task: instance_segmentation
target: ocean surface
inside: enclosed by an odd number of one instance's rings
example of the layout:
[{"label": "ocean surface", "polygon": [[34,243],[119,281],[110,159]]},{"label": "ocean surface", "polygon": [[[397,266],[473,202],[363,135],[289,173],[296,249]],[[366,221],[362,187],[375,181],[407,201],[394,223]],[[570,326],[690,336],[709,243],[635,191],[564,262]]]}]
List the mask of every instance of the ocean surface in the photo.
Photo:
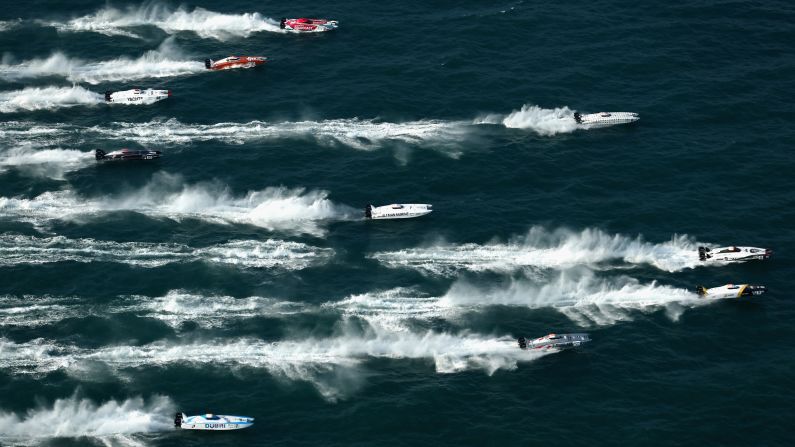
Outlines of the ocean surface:
[{"label": "ocean surface", "polygon": [[[795,444],[791,428],[795,362],[795,198],[793,100],[795,96],[795,6],[789,1],[594,2],[464,1],[404,1],[120,3],[95,0],[4,2],[0,20],[0,445],[112,446],[519,446],[536,445],[785,446]],[[221,433],[174,430],[176,412],[247,415],[257,419],[250,429]],[[734,244],[773,248],[771,260],[704,267],[695,249]],[[589,332],[593,341],[575,351],[537,353],[519,350],[516,337],[539,337],[551,332]],[[431,203],[435,211],[426,217],[398,221],[364,221],[363,208],[368,204]],[[135,87],[170,88],[173,97],[150,106],[107,105],[102,93]],[[766,284],[768,294],[744,300],[705,300],[694,294],[696,284],[713,287],[729,283]],[[162,150],[163,158],[153,163],[96,163],[92,151],[124,147]],[[626,111],[641,114],[638,123],[599,129],[581,128],[573,112]],[[281,33],[279,17],[336,18],[340,29],[319,35]],[[269,56],[266,67],[212,73],[202,62],[234,54]]]}]

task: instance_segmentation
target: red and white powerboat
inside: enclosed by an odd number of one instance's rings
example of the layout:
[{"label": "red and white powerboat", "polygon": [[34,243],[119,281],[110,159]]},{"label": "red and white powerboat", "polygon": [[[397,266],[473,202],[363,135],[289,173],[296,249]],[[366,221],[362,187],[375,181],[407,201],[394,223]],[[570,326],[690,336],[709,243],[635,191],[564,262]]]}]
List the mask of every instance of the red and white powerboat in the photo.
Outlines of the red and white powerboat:
[{"label": "red and white powerboat", "polygon": [[257,66],[262,65],[267,61],[267,57],[257,56],[232,56],[215,61],[208,59],[205,60],[205,65],[207,69],[214,70],[221,70],[239,68],[251,68]]},{"label": "red and white powerboat", "polygon": [[280,22],[280,28],[290,31],[303,33],[318,32],[324,32],[333,30],[338,27],[338,22],[334,20],[303,18],[298,18],[292,19],[282,18]]}]

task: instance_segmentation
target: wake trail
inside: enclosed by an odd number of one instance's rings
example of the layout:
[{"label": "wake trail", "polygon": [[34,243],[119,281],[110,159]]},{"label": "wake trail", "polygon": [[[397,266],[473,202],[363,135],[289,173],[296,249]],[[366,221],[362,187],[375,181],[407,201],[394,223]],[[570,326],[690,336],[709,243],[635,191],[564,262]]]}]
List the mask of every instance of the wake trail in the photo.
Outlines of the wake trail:
[{"label": "wake trail", "polygon": [[105,103],[104,96],[78,86],[71,87],[30,87],[20,90],[8,92],[0,92],[0,113],[13,113],[27,111],[54,110],[79,106],[93,106]]},{"label": "wake trail", "polygon": [[28,295],[20,297],[8,296],[0,296],[0,325],[4,326],[37,327],[51,325],[68,319],[83,318],[88,316],[107,317],[111,315],[132,314],[140,317],[157,319],[176,329],[186,322],[191,322],[206,328],[221,328],[236,320],[259,317],[273,318],[277,317],[284,318],[292,315],[311,312],[314,308],[298,302],[284,301],[266,297],[254,296],[242,298],[227,296],[195,294],[185,290],[171,290],[166,295],[157,297],[133,295],[117,297],[107,303],[87,304],[85,298],[75,297],[32,296]]},{"label": "wake trail", "polygon": [[203,247],[193,247],[182,244],[170,243],[135,242],[121,242],[97,240],[88,238],[72,239],[60,236],[42,238],[33,236],[2,234],[0,238],[0,266],[32,265],[61,262],[79,262],[83,263],[102,262],[113,262],[148,268],[153,268],[175,263],[202,262],[210,264],[232,265],[248,268],[259,268],[285,270],[298,270],[322,264],[330,259],[334,253],[333,249],[316,247],[302,243],[273,239],[263,241],[255,240],[239,240]]},{"label": "wake trail", "polygon": [[229,368],[263,369],[276,376],[311,382],[329,401],[338,398],[344,391],[327,376],[337,370],[355,368],[369,359],[415,360],[424,359],[432,362],[437,373],[453,373],[470,370],[481,370],[490,375],[501,369],[515,369],[519,362],[532,361],[549,353],[520,350],[512,336],[492,337],[468,333],[454,334],[429,331],[420,333],[404,332],[392,332],[376,326],[363,333],[345,333],[327,338],[312,338],[271,342],[250,338],[231,340],[213,340],[196,343],[157,342],[138,346],[112,346],[90,349],[54,344],[41,339],[19,344],[0,338],[0,368],[19,374],[40,374],[62,370],[72,374],[78,374],[89,365],[100,364],[115,371],[123,369],[150,367],[190,366],[203,369],[209,366],[223,366]]},{"label": "wake trail", "polygon": [[530,269],[564,269],[579,265],[589,266],[593,268],[611,268],[604,263],[619,261],[631,265],[649,265],[664,271],[673,272],[694,268],[700,265],[697,247],[711,245],[694,241],[687,235],[674,235],[670,241],[659,243],[646,242],[639,236],[635,238],[619,234],[610,234],[598,229],[587,229],[577,232],[566,229],[549,230],[537,226],[531,228],[526,235],[514,238],[507,242],[494,242],[483,244],[466,243],[460,244],[439,243],[425,247],[373,253],[370,257],[391,268],[408,268],[417,270],[425,274],[452,277],[464,271],[509,273]]},{"label": "wake trail", "polygon": [[63,179],[66,173],[78,170],[93,165],[95,161],[93,153],[70,149],[37,149],[29,145],[24,145],[0,151],[0,173],[12,169],[34,176],[47,177],[55,179]]},{"label": "wake trail", "polygon": [[174,429],[169,417],[177,408],[169,397],[156,395],[148,399],[140,397],[132,397],[122,400],[110,400],[98,403],[90,399],[78,397],[76,393],[70,397],[57,399],[50,404],[41,404],[21,414],[0,410],[0,440],[5,442],[27,444],[31,439],[42,440],[49,438],[70,438],[91,437],[107,443],[135,441],[124,435],[130,435],[160,432]]},{"label": "wake trail", "polygon": [[107,61],[93,62],[71,57],[57,51],[46,59],[33,59],[16,64],[4,62],[0,64],[0,79],[16,82],[20,80],[48,77],[60,77],[73,82],[85,82],[91,84],[98,84],[102,82],[114,82],[164,78],[202,73],[207,71],[202,61],[186,60],[171,38],[164,41],[158,49],[148,51],[136,59],[122,57]]},{"label": "wake trail", "polygon": [[259,32],[286,33],[280,27],[278,21],[255,12],[251,13],[227,14],[212,11],[199,7],[190,10],[184,6],[174,9],[157,2],[150,2],[137,6],[130,6],[124,9],[107,6],[93,13],[64,22],[39,22],[45,25],[52,26],[63,32],[93,32],[111,36],[124,36],[132,38],[144,38],[140,35],[130,29],[145,26],[157,27],[168,34],[183,32],[192,32],[201,38],[225,41],[235,38],[245,38]]},{"label": "wake trail", "polygon": [[53,220],[67,220],[76,221],[104,215],[111,212],[131,211],[154,217],[167,218],[178,221],[185,219],[197,219],[218,224],[244,224],[257,226],[271,230],[297,234],[324,235],[326,231],[323,226],[326,222],[359,219],[359,213],[351,207],[336,204],[328,199],[328,193],[324,191],[307,191],[302,188],[271,187],[257,191],[251,191],[241,196],[234,196],[227,187],[213,183],[193,185],[185,185],[179,176],[160,174],[141,189],[114,197],[84,198],[69,190],[46,192],[34,198],[0,197],[0,216],[9,216],[41,226]]}]

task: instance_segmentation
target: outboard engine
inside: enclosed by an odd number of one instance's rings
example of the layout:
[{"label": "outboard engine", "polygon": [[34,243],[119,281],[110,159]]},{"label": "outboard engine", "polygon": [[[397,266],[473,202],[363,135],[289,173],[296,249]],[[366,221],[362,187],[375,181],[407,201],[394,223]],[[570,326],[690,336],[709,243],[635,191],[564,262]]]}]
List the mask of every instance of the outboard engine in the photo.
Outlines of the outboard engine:
[{"label": "outboard engine", "polygon": [[707,252],[710,251],[709,248],[705,247],[698,247],[699,258],[701,261],[705,261],[707,258]]},{"label": "outboard engine", "polygon": [[280,23],[280,29],[285,29],[286,18],[281,18]]},{"label": "outboard engine", "polygon": [[211,69],[212,67],[212,60],[210,59],[205,59],[205,66],[207,69]]},{"label": "outboard engine", "polygon": [[182,413],[176,413],[175,419],[174,420],[174,424],[176,428],[181,428],[182,420]]},{"label": "outboard engine", "polygon": [[527,342],[525,338],[523,337],[519,337],[518,340],[518,344],[521,349],[526,349],[527,347]]},{"label": "outboard engine", "polygon": [[102,160],[105,158],[106,152],[100,149],[97,149],[95,152],[95,156],[96,160]]},{"label": "outboard engine", "polygon": [[575,112],[574,114],[574,118],[577,123],[580,124],[582,123],[581,115],[579,112]]},{"label": "outboard engine", "polygon": [[112,101],[111,100],[111,96],[113,92],[114,91],[109,90],[105,92],[105,100],[108,102]]},{"label": "outboard engine", "polygon": [[365,218],[367,219],[371,219],[372,217],[372,206],[370,203],[365,209]]}]

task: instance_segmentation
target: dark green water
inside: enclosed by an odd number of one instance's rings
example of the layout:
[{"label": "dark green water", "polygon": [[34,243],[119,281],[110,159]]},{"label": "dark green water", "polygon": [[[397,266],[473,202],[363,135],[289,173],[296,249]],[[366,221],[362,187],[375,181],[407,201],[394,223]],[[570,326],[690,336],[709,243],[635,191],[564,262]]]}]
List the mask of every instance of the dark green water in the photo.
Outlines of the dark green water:
[{"label": "dark green water", "polygon": [[[695,2],[672,5],[616,1],[539,4],[534,2],[234,2],[143,5],[37,1],[5,6],[0,14],[0,433],[0,444],[51,445],[789,445],[794,359],[791,291],[795,286],[792,127],[795,9],[789,2]],[[170,420],[178,412],[252,415],[255,426],[232,434],[174,431]],[[695,247],[706,244],[769,247],[776,252],[770,261],[720,266],[700,266]],[[550,332],[590,332],[593,342],[579,350],[541,355],[518,350],[515,336],[537,337]],[[364,205],[431,202],[434,213],[414,220],[370,222],[361,219]],[[151,106],[107,106],[100,93],[136,86],[169,88],[174,96]],[[340,30],[308,36],[281,34],[272,18],[304,15],[338,19]],[[764,284],[770,293],[748,300],[703,300],[694,295],[694,285],[719,286],[728,283]],[[126,147],[163,150],[159,162],[121,165],[95,164],[93,150]],[[574,112],[637,111],[638,124],[579,130],[569,116]],[[267,67],[217,73],[203,70],[202,59],[232,54],[267,55]]]}]

